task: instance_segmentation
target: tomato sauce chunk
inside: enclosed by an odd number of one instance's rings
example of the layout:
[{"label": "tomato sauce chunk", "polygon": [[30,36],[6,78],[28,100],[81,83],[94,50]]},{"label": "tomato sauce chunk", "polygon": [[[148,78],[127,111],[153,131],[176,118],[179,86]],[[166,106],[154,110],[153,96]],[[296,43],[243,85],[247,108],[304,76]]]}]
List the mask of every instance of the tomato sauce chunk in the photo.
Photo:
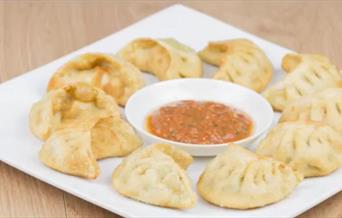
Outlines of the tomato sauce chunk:
[{"label": "tomato sauce chunk", "polygon": [[253,123],[251,118],[245,113],[235,108],[219,103],[207,101],[201,101],[186,100],[176,102],[163,106],[148,116],[146,120],[146,127],[149,132],[159,137],[178,142],[197,144],[218,144],[236,141],[250,136],[253,130]]}]

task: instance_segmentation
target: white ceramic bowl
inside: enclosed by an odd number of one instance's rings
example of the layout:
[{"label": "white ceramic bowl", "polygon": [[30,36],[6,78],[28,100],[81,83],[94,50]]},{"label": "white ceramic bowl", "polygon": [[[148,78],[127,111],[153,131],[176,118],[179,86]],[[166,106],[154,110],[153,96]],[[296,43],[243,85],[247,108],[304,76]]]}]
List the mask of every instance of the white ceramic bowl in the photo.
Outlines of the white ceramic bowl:
[{"label": "white ceramic bowl", "polygon": [[155,143],[168,143],[179,147],[185,150],[194,156],[213,156],[223,151],[226,147],[228,143],[224,144],[192,144],[177,142],[158,137],[148,132],[145,128],[146,117],[152,112],[169,103],[182,100],[212,101],[232,106],[245,112],[251,117],[254,123],[254,130],[251,136],[241,140],[233,142],[247,147],[263,133],[270,128],[273,120],[273,111],[271,106],[262,96],[255,92],[242,86],[227,82],[218,80],[200,78],[202,79],[179,79],[160,82],[144,87],[131,96],[126,105],[125,110],[126,117],[128,121],[138,132],[142,137],[146,144]]}]

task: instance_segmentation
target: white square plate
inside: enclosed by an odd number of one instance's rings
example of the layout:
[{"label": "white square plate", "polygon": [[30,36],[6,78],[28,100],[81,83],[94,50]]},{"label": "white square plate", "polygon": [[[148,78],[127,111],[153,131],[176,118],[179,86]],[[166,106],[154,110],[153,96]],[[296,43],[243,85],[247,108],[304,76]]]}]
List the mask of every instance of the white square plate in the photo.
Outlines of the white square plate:
[{"label": "white square plate", "polygon": [[[271,43],[193,10],[180,5],[175,5],[159,12],[123,30],[41,67],[14,79],[4,83],[0,87],[0,160],[22,171],[54,186],[120,215],[127,217],[267,217],[294,217],[319,203],[338,192],[342,189],[342,169],[326,177],[305,179],[289,197],[282,201],[262,208],[250,210],[235,210],[219,208],[205,202],[199,196],[196,207],[188,210],[179,210],[156,207],[131,200],[121,196],[114,191],[111,186],[111,175],[113,170],[120,161],[120,158],[112,158],[100,161],[101,173],[97,179],[92,181],[62,174],[44,166],[38,159],[38,152],[42,143],[31,134],[28,127],[28,115],[32,104],[41,98],[45,92],[48,80],[54,71],[64,63],[79,54],[87,52],[107,52],[114,53],[132,39],[143,36],[158,37],[173,37],[197,50],[205,46],[209,40],[216,40],[241,37],[250,39],[259,45],[266,53],[271,60],[275,68],[275,81],[281,76],[280,64],[282,56],[290,50]],[[188,172],[194,183],[194,189],[198,177],[209,159],[203,158],[197,158],[188,170]],[[152,75],[145,75],[146,82],[151,83],[157,81]],[[210,76],[214,69],[213,67],[205,66],[206,76]]]}]

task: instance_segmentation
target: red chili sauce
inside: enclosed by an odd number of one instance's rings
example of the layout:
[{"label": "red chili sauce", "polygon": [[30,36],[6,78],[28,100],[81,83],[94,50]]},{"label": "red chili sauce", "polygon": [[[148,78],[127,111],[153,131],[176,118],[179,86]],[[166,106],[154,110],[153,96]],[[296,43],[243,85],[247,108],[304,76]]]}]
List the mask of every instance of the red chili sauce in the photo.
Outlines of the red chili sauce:
[{"label": "red chili sauce", "polygon": [[250,136],[253,130],[253,123],[251,118],[243,112],[235,108],[219,103],[207,101],[201,101],[185,100],[172,103],[164,106],[160,108],[147,117],[146,123],[146,127],[148,131],[155,135],[169,140],[186,143],[197,144],[218,144],[236,141]]}]

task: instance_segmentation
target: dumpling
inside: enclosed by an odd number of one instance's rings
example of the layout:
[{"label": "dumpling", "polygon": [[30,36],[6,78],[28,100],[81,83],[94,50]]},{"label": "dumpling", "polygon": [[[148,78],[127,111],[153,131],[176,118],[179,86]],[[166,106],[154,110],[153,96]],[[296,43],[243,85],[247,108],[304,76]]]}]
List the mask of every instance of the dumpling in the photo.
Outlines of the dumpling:
[{"label": "dumpling", "polygon": [[120,105],[125,105],[130,96],[144,85],[143,75],[135,66],[117,57],[111,55],[99,53],[88,53],[79,56],[62,66],[51,78],[48,85],[48,90],[50,90],[63,87],[63,86],[77,82],[81,82],[89,84],[103,90],[108,94],[115,98]]},{"label": "dumpling", "polygon": [[92,150],[96,158],[96,159],[100,159],[110,157],[125,156],[133,151],[142,145],[143,143],[139,136],[135,132],[134,130],[129,124],[119,117],[115,117],[111,116],[111,117],[101,119],[92,127],[91,132],[91,140]]},{"label": "dumpling", "polygon": [[280,161],[282,161],[301,173],[306,177],[319,176],[327,175],[334,171],[342,165],[342,139],[341,135],[329,126],[313,122],[297,121],[295,122],[287,122],[281,123],[274,127],[266,137],[261,142],[257,148],[257,153],[265,156],[269,156]]},{"label": "dumpling", "polygon": [[118,55],[130,62],[142,71],[145,71],[153,74],[161,80],[165,80],[192,77],[202,77],[202,63],[196,52],[192,49],[171,38],[163,39],[140,38],[131,42],[125,47],[119,51]]},{"label": "dumpling", "polygon": [[208,45],[204,49],[199,52],[199,55],[201,59],[210,64],[217,66],[221,65],[224,58],[226,56],[230,54],[236,50],[246,50],[246,51],[254,47],[254,44],[250,41],[246,39],[230,39],[232,40],[228,40],[209,42]]},{"label": "dumpling", "polygon": [[49,92],[39,101],[33,105],[30,114],[30,128],[33,134],[42,140],[46,140],[53,131],[67,127],[84,127],[91,128],[99,119],[111,116],[120,116],[119,109],[114,99],[99,89],[83,83],[75,83]]},{"label": "dumpling", "polygon": [[272,78],[273,70],[271,63],[263,51],[252,42],[246,39],[236,39],[232,40],[220,41],[214,42],[210,42],[206,48],[199,52],[200,57],[207,63],[219,66],[219,70],[214,74],[214,78],[217,79],[230,81],[247,87],[259,92],[263,90],[268,85]]},{"label": "dumpling", "polygon": [[271,104],[276,111],[281,111],[290,103],[297,99],[336,85],[336,82],[342,79],[341,73],[337,70],[336,66],[332,64],[328,58],[321,55],[311,54],[288,54],[283,58],[282,67],[287,74],[285,78],[264,91],[263,95]]},{"label": "dumpling", "polygon": [[80,127],[63,128],[52,133],[43,146],[40,152],[40,158],[43,163],[52,168],[65,173],[88,178],[95,178],[99,173],[99,169],[96,160],[108,157],[124,156],[130,153],[142,145],[142,141],[136,134],[131,126],[119,117],[110,117],[100,119],[91,129]]},{"label": "dumpling", "polygon": [[89,131],[84,129],[67,129],[69,128],[57,131],[52,134],[42,147],[39,153],[39,158],[43,163],[49,167],[61,172],[69,174],[86,178],[92,179],[96,178],[99,174],[100,170],[95,157],[92,151],[91,144],[91,136]]},{"label": "dumpling", "polygon": [[322,122],[334,128],[341,134],[342,132],[342,88],[337,87],[333,88],[329,88],[315,94],[301,98],[297,101],[295,101],[287,106],[284,110],[280,119],[280,122],[301,120],[310,121],[315,121]]},{"label": "dumpling", "polygon": [[275,160],[259,156],[248,150],[236,144],[229,144],[226,151],[218,155],[212,160],[209,163],[200,177],[197,185],[199,194],[207,201],[218,206],[223,207],[239,209],[244,209],[260,207],[279,201],[289,195],[302,180],[302,175],[283,163]]},{"label": "dumpling", "polygon": [[155,144],[138,150],[134,152],[124,159],[114,171],[112,179],[113,188],[121,194],[127,197],[143,202],[159,206],[184,209],[193,207],[196,202],[196,195],[192,190],[190,180],[186,174],[185,170],[192,161],[191,156],[185,152],[170,145],[162,144]]}]

